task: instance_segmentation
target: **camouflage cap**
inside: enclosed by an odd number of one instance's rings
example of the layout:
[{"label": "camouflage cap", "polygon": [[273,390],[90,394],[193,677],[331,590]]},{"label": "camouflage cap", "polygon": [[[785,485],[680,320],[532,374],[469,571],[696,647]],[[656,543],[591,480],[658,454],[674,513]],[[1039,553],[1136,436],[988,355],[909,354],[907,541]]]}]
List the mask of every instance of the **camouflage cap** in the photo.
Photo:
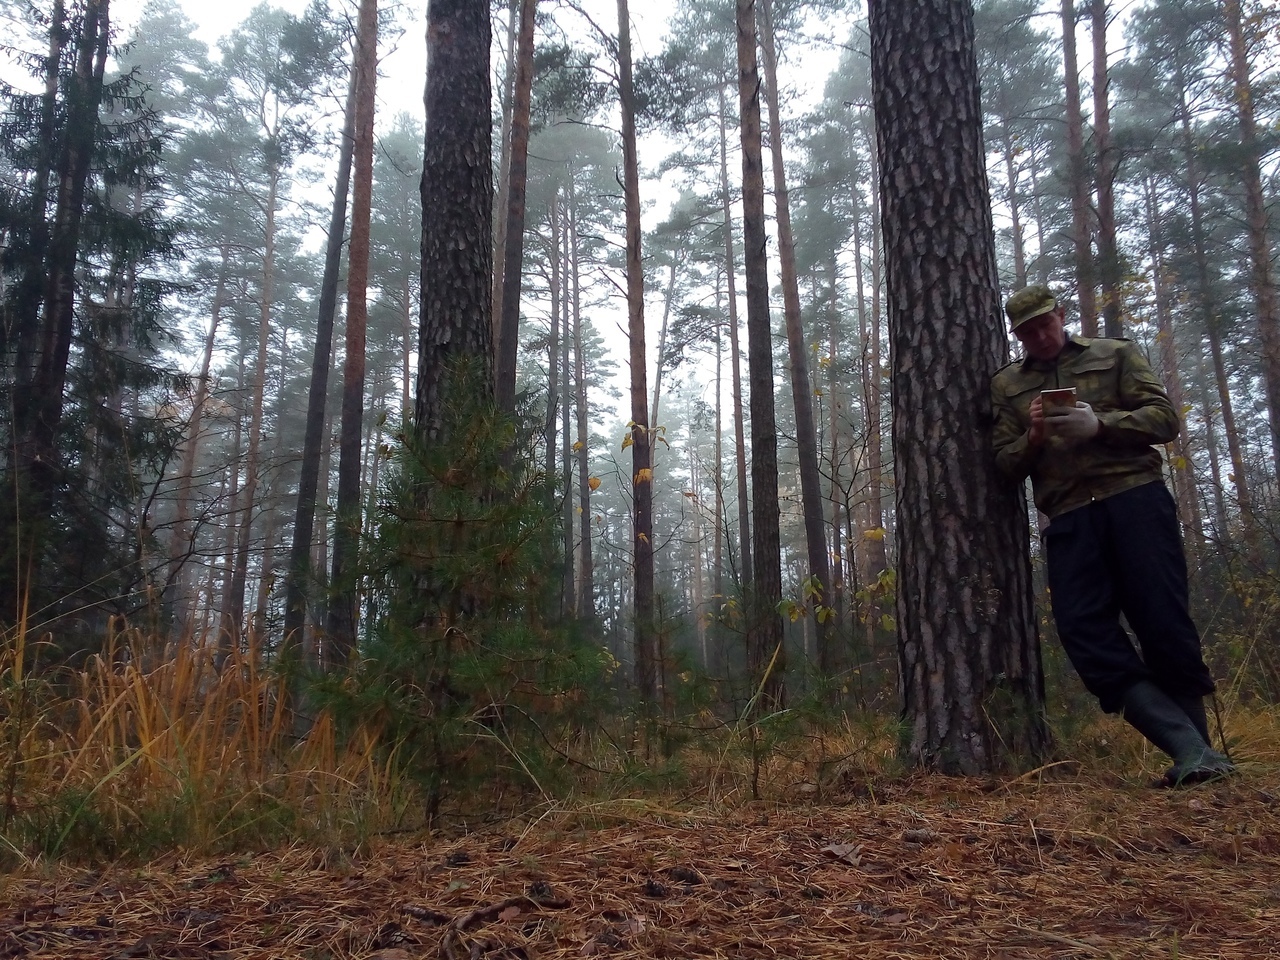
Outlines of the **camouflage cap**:
[{"label": "camouflage cap", "polygon": [[1021,324],[1033,318],[1049,312],[1057,306],[1056,299],[1048,287],[1041,285],[1034,285],[1022,289],[1011,295],[1004,306],[1012,329],[1016,330]]}]

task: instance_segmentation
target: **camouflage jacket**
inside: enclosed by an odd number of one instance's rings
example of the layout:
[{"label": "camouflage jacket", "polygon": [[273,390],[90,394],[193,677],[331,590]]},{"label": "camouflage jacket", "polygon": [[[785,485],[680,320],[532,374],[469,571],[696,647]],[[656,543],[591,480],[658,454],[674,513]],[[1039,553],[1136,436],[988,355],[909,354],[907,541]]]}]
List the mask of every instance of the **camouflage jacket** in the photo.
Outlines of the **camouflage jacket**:
[{"label": "camouflage jacket", "polygon": [[[1019,360],[1002,367],[992,378],[993,440],[998,468],[1015,481],[1031,476],[1036,506],[1050,517],[1162,477],[1162,453],[1152,445],[1170,442],[1177,434],[1180,422],[1164,388],[1135,344],[1125,339],[1090,339],[1072,335],[1055,361]],[[1028,444],[1029,406],[1042,389],[1075,386],[1078,399],[1090,404],[1102,424],[1097,437],[1077,444],[1051,435],[1039,449]]]}]

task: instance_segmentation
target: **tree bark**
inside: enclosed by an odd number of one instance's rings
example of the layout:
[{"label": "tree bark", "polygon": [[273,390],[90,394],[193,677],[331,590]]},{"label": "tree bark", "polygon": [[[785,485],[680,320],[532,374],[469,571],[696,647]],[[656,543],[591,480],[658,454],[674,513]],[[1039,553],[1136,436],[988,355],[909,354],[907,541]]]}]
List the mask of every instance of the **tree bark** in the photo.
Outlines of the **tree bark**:
[{"label": "tree bark", "polygon": [[489,54],[491,31],[489,0],[429,0],[427,22],[427,76],[425,94],[424,166],[421,183],[422,211],[421,321],[414,419],[417,433],[422,440],[438,440],[443,424],[444,402],[448,394],[447,378],[459,359],[471,362],[481,400],[493,398],[492,313],[492,186]]},{"label": "tree bark", "polygon": [[741,584],[749,584],[753,577],[748,481],[742,384],[736,273],[737,268],[733,237],[732,202],[728,178],[727,107],[724,85],[719,88],[719,116],[721,187],[725,257],[725,270],[727,297],[727,324],[729,333],[735,441],[736,480],[738,507],[738,525]]},{"label": "tree bark", "polygon": [[1092,26],[1093,54],[1094,145],[1097,201],[1098,253],[1104,336],[1109,337],[1123,337],[1123,306],[1120,286],[1121,270],[1116,234],[1114,187],[1117,165],[1111,138],[1107,44],[1108,0],[1089,0]]},{"label": "tree bark", "polygon": [[337,498],[327,625],[334,666],[340,669],[350,664],[356,647],[359,589],[355,578],[362,524],[361,469],[361,440],[363,427],[370,236],[377,59],[378,19],[377,0],[360,0],[356,46],[353,65],[356,75],[356,102],[354,131],[351,236],[348,254],[347,304]]},{"label": "tree bark", "polygon": [[1144,183],[1144,197],[1148,229],[1149,253],[1152,263],[1152,277],[1163,380],[1179,420],[1179,432],[1173,443],[1174,457],[1170,465],[1173,489],[1193,566],[1204,552],[1204,533],[1195,488],[1195,481],[1185,414],[1186,409],[1173,324],[1169,289],[1165,278],[1164,247],[1159,211],[1153,181],[1149,176]]},{"label": "tree bark", "polygon": [[812,597],[819,668],[824,674],[831,671],[833,659],[832,640],[828,611],[816,609],[831,604],[832,583],[829,568],[816,425],[813,410],[813,386],[809,377],[806,340],[802,317],[782,141],[776,53],[771,0],[759,0],[759,21],[761,48],[764,58],[779,254],[796,431],[809,576],[816,581],[817,592]]},{"label": "tree bark", "polygon": [[508,414],[514,413],[519,328],[521,283],[523,274],[524,234],[534,50],[534,33],[536,0],[521,0],[517,55],[513,97],[507,190],[506,228],[504,233],[502,299],[497,342],[496,397],[499,409]]},{"label": "tree bark", "polygon": [[651,432],[648,424],[644,314],[644,281],[642,264],[639,183],[633,94],[629,15],[627,0],[617,0],[619,28],[618,45],[619,97],[621,109],[626,227],[626,259],[630,369],[631,430],[633,497],[633,541],[635,640],[635,679],[639,695],[647,706],[654,705],[657,692],[655,626],[653,622],[654,584]]},{"label": "tree bark", "polygon": [[286,588],[283,651],[286,655],[301,638],[300,632],[305,625],[312,568],[310,564],[326,415],[325,409],[332,358],[332,345],[339,273],[354,144],[358,68],[353,59],[349,82],[320,294],[318,316],[308,398],[298,495]]},{"label": "tree bark", "polygon": [[1023,488],[998,476],[990,450],[989,378],[1008,357],[999,297],[970,2],[966,0],[874,0],[869,4],[873,85],[881,185],[893,367],[893,431],[898,509],[898,636],[904,716],[911,732],[907,751],[913,763],[952,773],[979,774],[1045,754],[1048,738],[1029,554],[1029,533]]},{"label": "tree bark", "polygon": [[1094,337],[1098,335],[1096,298],[1090,236],[1089,186],[1086,171],[1076,38],[1076,15],[1073,0],[1062,0],[1061,13],[1063,37],[1068,179],[1071,198],[1072,221],[1071,232],[1075,254],[1077,308],[1085,337]]},{"label": "tree bark", "polygon": [[1234,102],[1244,160],[1242,175],[1245,197],[1246,219],[1250,256],[1250,285],[1255,304],[1262,357],[1262,371],[1270,424],[1274,470],[1280,473],[1280,317],[1273,273],[1269,219],[1261,172],[1262,147],[1259,142],[1252,84],[1241,10],[1241,0],[1224,0],[1223,7],[1226,21]]},{"label": "tree bark", "polygon": [[769,310],[760,107],[760,84],[756,52],[756,0],[737,0],[736,32],[743,178],[743,210],[751,422],[751,481],[754,576],[750,582],[746,604],[749,658],[753,681],[763,693],[760,707],[767,711],[784,706],[786,656],[781,618],[776,608],[781,600],[780,512],[778,498],[777,441],[773,387],[772,327]]},{"label": "tree bark", "polygon": [[571,168],[568,184],[568,226],[570,251],[569,266],[572,288],[573,331],[575,367],[576,437],[579,489],[579,536],[580,540],[576,607],[578,616],[581,620],[593,620],[596,616],[591,525],[591,492],[589,469],[589,450],[590,432],[581,301],[579,265],[578,211],[576,194],[575,171]]}]

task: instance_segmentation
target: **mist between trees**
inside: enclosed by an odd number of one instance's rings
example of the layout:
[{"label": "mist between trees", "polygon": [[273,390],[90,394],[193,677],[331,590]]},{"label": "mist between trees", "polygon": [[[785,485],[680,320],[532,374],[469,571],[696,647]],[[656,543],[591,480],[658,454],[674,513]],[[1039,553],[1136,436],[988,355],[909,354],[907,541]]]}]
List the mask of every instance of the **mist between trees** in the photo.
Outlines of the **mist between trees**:
[{"label": "mist between trees", "polygon": [[[972,12],[985,148],[973,183],[991,196],[974,230],[993,240],[1000,285],[944,321],[981,339],[981,358],[940,352],[902,353],[912,334],[893,323],[882,216],[906,181],[881,166],[866,12],[850,0],[691,0],[677,5],[660,46],[631,51],[628,5],[433,0],[428,17],[448,18],[487,71],[440,75],[427,120],[375,116],[373,51],[420,40],[399,35],[397,8],[317,3],[299,16],[262,4],[208,51],[177,2],[151,0],[130,36],[113,35],[108,0],[5,3],[9,64],[0,142],[0,295],[3,299],[5,481],[0,592],[10,677],[83,668],[96,656],[148,669],[196,652],[213,675],[246,662],[281,668],[299,734],[325,710],[348,719],[384,709],[387,735],[412,744],[438,804],[450,765],[471,754],[440,734],[591,708],[598,724],[629,715],[658,742],[813,707],[808,717],[897,716],[907,695],[901,746],[913,762],[968,773],[1043,754],[1046,670],[1050,713],[1082,696],[1051,640],[1036,536],[1015,490],[1005,592],[1019,664],[979,663],[973,687],[947,691],[940,728],[898,675],[935,603],[946,659],[973,662],[976,638],[945,618],[958,596],[944,574],[958,554],[985,564],[992,543],[925,537],[900,569],[907,542],[945,523],[991,459],[980,441],[960,451],[952,487],[914,494],[901,476],[913,429],[895,422],[894,397],[934,391],[941,418],[986,404],[976,372],[1009,358],[999,298],[1030,282],[1055,285],[1086,335],[1129,336],[1147,353],[1183,416],[1183,432],[1166,452],[1210,658],[1237,697],[1280,695],[1280,441],[1280,342],[1276,314],[1277,7],[1252,0],[978,1]],[[835,64],[818,101],[801,106],[787,84],[809,61]],[[640,209],[676,190],[663,222],[643,233]],[[896,228],[949,233],[962,210]],[[429,56],[454,57],[428,26]]]}]

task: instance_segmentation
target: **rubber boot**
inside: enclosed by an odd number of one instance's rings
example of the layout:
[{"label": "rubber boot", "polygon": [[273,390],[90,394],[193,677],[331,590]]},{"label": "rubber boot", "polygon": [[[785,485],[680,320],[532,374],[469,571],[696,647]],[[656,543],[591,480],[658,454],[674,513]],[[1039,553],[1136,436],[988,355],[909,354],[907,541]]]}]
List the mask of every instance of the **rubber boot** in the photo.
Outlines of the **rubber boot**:
[{"label": "rubber boot", "polygon": [[1122,710],[1124,718],[1148,740],[1171,757],[1175,763],[1164,776],[1163,785],[1178,786],[1218,779],[1234,772],[1234,767],[1224,755],[1212,749],[1182,707],[1172,698],[1151,681],[1139,681],[1123,695]]},{"label": "rubber boot", "polygon": [[1212,738],[1209,731],[1208,720],[1203,697],[1184,695],[1170,695],[1173,700],[1186,714],[1207,744],[1212,745]]}]

